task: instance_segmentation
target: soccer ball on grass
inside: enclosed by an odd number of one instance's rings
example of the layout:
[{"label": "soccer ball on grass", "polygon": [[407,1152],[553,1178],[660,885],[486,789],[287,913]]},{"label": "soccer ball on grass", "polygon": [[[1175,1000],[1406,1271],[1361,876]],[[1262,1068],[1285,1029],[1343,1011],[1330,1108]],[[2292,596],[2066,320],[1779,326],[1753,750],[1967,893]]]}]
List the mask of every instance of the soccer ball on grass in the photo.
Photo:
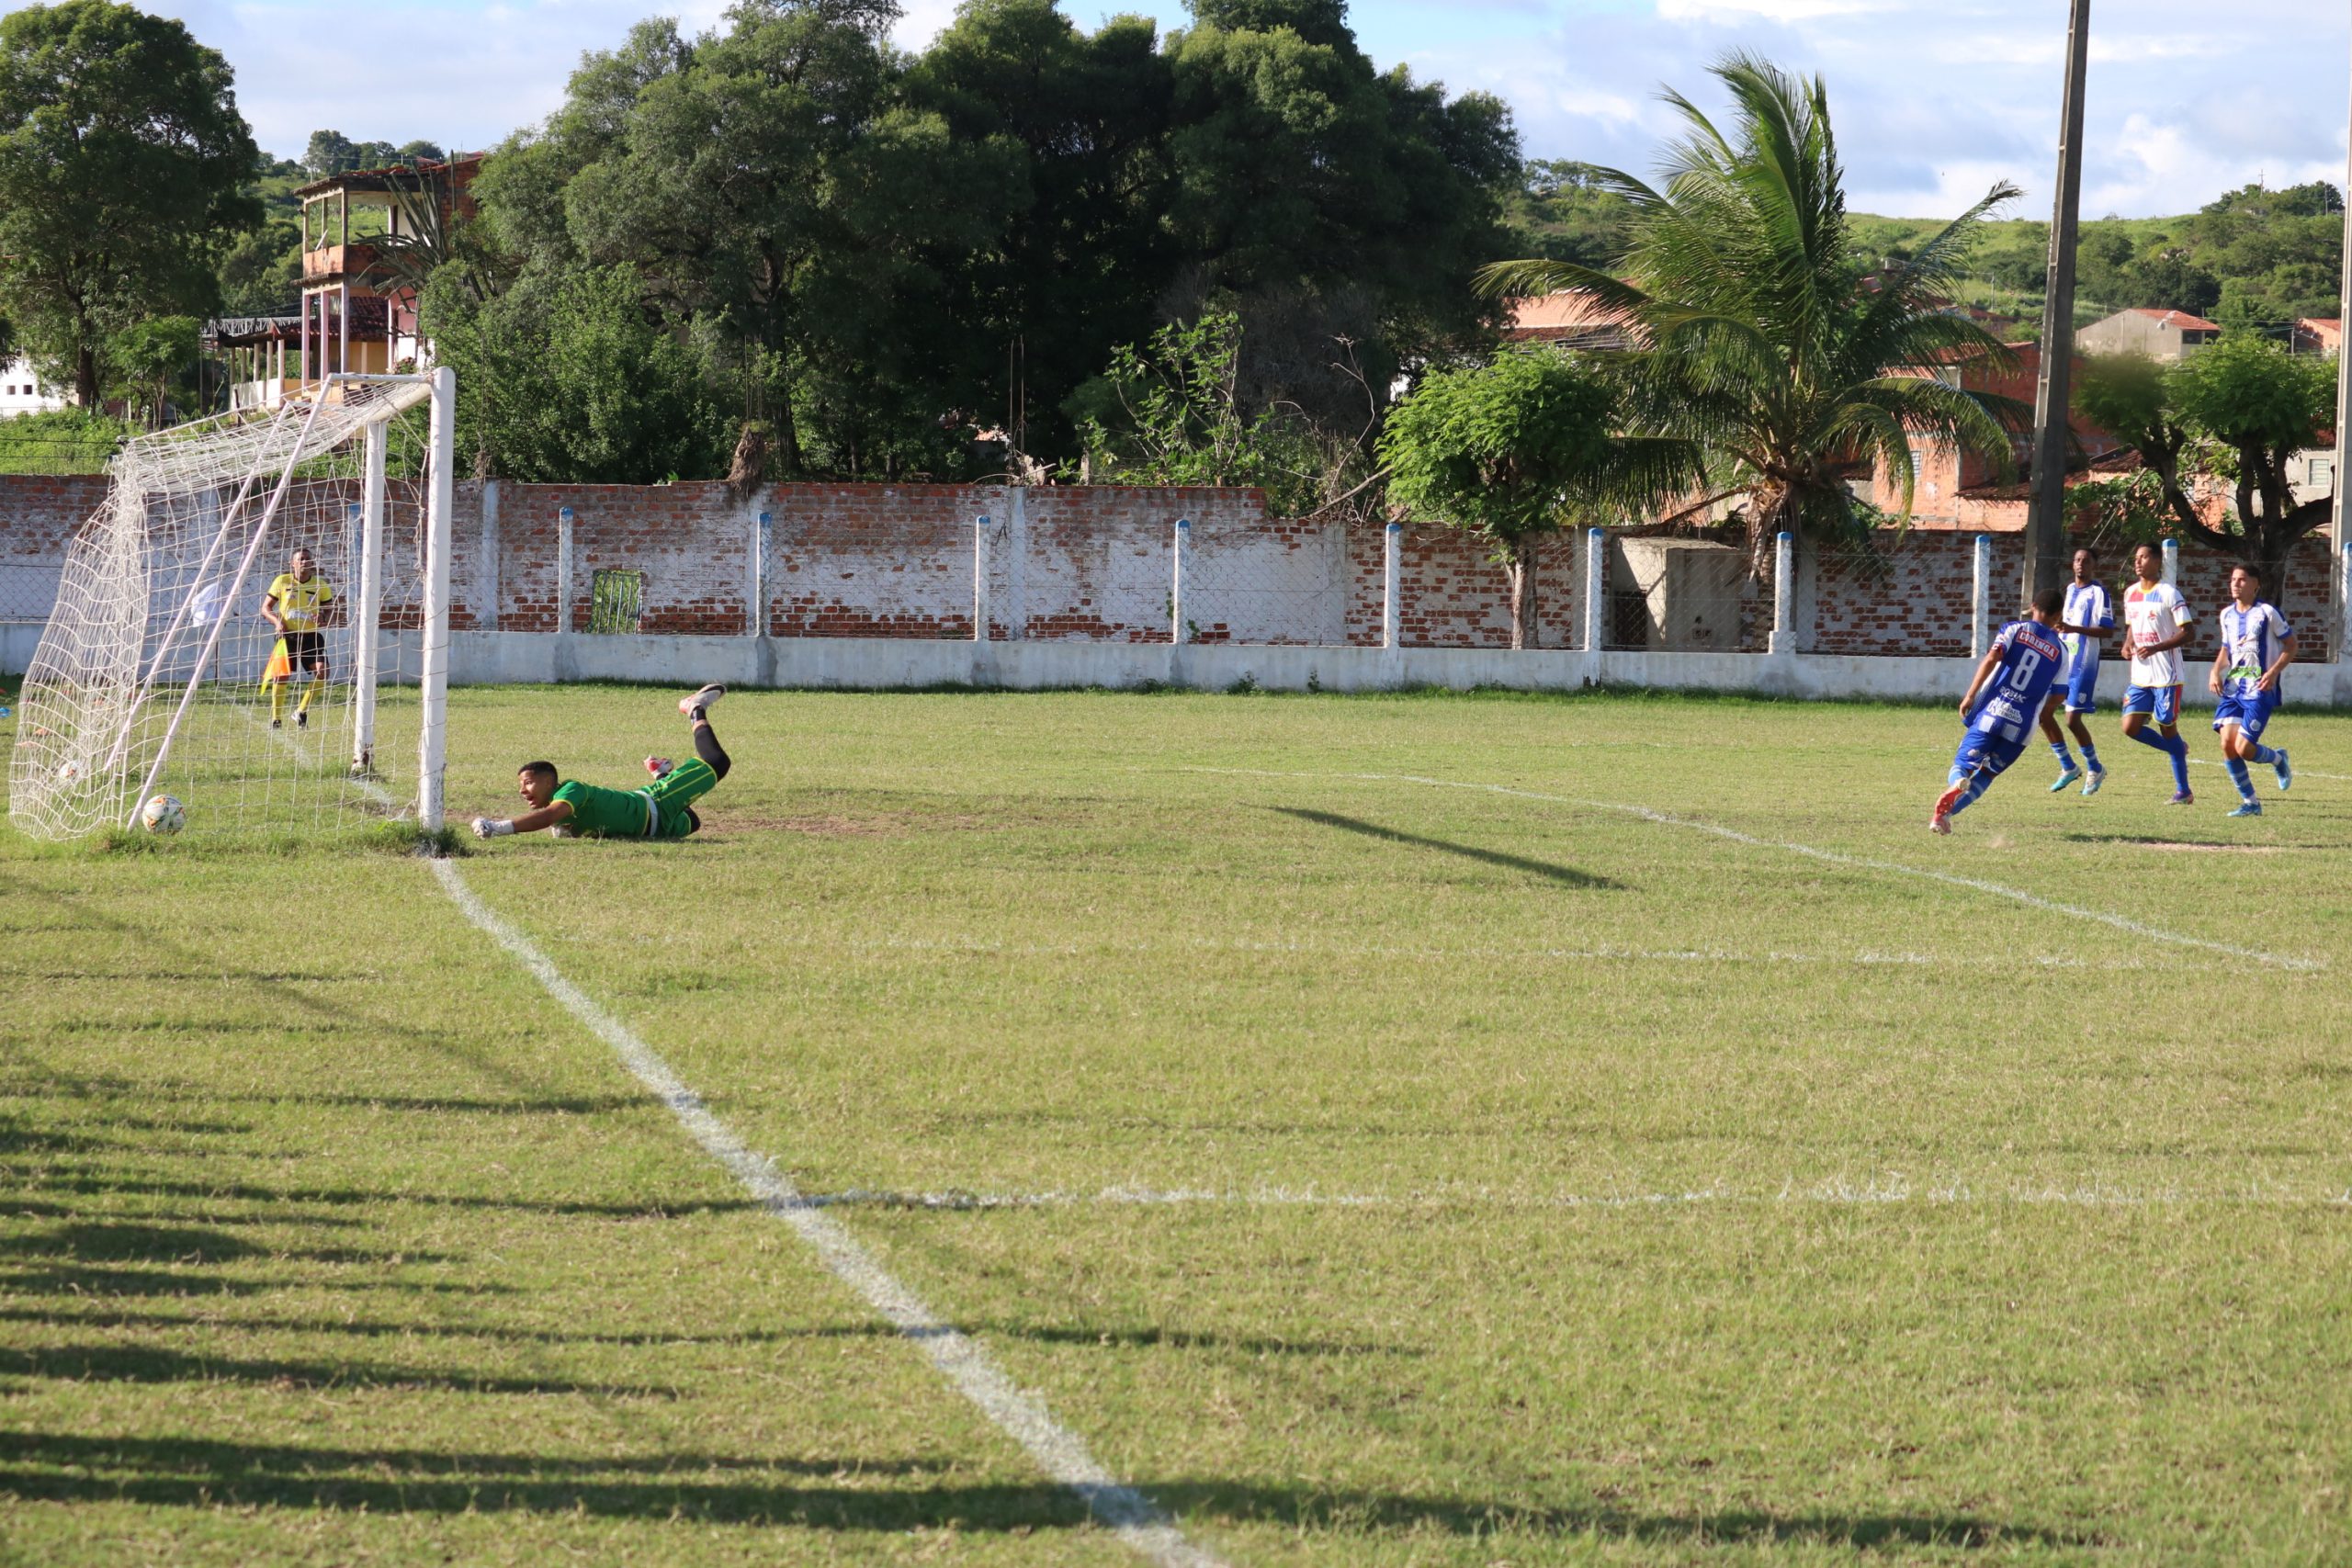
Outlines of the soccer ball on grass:
[{"label": "soccer ball on grass", "polygon": [[166,836],[176,833],[186,825],[186,808],[177,797],[167,794],[161,794],[149,798],[141,808],[140,818],[142,826],[151,832]]}]

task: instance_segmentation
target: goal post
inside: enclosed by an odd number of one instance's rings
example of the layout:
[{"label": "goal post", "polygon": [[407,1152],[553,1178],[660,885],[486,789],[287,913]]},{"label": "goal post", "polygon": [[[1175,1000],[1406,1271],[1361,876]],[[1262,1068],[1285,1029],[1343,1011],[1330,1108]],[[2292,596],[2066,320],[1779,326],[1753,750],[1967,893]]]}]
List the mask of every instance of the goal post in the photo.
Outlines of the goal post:
[{"label": "goal post", "polygon": [[[446,367],[423,376],[332,376],[272,412],[243,411],[132,438],[112,462],[107,497],[71,543],[53,612],[25,679],[10,774],[10,818],[28,835],[59,840],[132,823],[153,795],[180,795],[192,832],[322,833],[399,815],[439,829],[447,674],[455,377]],[[394,789],[375,765],[386,742],[413,728],[419,759],[415,790]]]}]

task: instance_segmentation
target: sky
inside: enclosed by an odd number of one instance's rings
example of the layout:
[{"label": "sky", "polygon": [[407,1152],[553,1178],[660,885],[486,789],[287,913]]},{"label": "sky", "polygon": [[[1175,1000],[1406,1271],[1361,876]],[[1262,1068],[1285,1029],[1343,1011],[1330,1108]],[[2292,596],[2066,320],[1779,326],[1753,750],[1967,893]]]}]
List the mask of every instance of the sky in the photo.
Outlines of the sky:
[{"label": "sky", "polygon": [[[1709,105],[1707,62],[1742,47],[1826,81],[1854,209],[1905,217],[1950,217],[2005,178],[2026,190],[2011,215],[2047,217],[2052,192],[2067,0],[1353,0],[1351,20],[1363,46],[1382,67],[1403,62],[1420,79],[1497,94],[1511,106],[1527,153],[1649,171],[1671,120],[1656,96],[1668,84]],[[696,28],[717,21],[722,0],[148,0],[230,59],[242,107],[265,150],[299,157],[312,129],[333,128],[353,138],[485,148],[556,107],[582,52],[615,47],[636,19],[667,11]],[[2190,210],[2238,185],[2346,179],[2352,23],[2344,6],[2301,0],[2094,0],[2084,215],[2154,216]],[[1170,28],[1186,21],[1181,0],[1062,0],[1072,19],[1091,29],[1114,11],[1141,10]],[[906,0],[899,43],[918,49],[953,17],[956,0]]]}]

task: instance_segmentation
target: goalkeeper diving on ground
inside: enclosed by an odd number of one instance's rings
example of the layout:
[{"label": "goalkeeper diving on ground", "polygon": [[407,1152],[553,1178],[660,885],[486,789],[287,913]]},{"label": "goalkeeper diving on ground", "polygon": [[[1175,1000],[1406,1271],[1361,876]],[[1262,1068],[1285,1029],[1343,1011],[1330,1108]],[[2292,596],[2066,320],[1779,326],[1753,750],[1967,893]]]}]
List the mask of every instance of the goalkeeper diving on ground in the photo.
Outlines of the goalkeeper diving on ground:
[{"label": "goalkeeper diving on ground", "polygon": [[709,683],[678,703],[690,723],[695,757],[679,763],[660,756],[648,756],[644,764],[654,779],[650,785],[629,792],[560,780],[554,764],[540,760],[524,764],[517,772],[518,793],[530,809],[512,818],[475,818],[470,825],[477,839],[488,839],[546,829],[558,837],[683,839],[700,829],[701,820],[693,805],[729,773],[732,763],[711,728],[707,711],[724,695],[724,686]]}]

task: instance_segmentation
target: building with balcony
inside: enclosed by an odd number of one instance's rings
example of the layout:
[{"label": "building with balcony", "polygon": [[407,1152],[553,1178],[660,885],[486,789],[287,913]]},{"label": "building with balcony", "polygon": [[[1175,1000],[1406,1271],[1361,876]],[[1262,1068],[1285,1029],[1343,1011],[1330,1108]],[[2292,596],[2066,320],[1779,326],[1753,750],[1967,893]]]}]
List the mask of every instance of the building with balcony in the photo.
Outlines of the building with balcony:
[{"label": "building with balcony", "polygon": [[483,160],[479,152],[414,165],[339,174],[297,190],[301,205],[302,288],[298,310],[289,326],[280,318],[248,323],[252,335],[217,340],[225,350],[246,352],[240,367],[254,374],[240,380],[239,406],[266,406],[291,390],[332,374],[383,374],[430,361],[430,346],[418,333],[415,263],[430,258],[454,226],[474,215],[469,188]]}]

